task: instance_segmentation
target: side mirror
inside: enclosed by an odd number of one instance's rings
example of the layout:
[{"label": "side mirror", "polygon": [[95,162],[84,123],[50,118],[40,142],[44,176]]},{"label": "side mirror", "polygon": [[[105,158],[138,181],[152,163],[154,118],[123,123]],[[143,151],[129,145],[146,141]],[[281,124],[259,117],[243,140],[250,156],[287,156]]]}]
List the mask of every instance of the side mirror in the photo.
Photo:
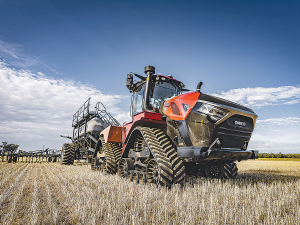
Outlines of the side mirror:
[{"label": "side mirror", "polygon": [[133,77],[133,74],[129,73],[131,74],[127,74],[126,85],[126,86],[131,92],[134,88]]}]

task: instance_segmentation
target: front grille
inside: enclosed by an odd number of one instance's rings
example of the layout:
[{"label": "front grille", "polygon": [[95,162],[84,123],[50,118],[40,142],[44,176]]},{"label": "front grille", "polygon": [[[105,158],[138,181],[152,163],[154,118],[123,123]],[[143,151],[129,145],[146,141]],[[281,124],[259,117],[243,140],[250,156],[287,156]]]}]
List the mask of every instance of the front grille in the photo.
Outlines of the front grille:
[{"label": "front grille", "polygon": [[236,115],[231,117],[216,127],[213,140],[217,139],[218,137],[222,144],[222,148],[234,148],[241,149],[245,143],[249,141],[251,137],[253,129],[253,124],[251,119],[250,118],[238,115]]}]

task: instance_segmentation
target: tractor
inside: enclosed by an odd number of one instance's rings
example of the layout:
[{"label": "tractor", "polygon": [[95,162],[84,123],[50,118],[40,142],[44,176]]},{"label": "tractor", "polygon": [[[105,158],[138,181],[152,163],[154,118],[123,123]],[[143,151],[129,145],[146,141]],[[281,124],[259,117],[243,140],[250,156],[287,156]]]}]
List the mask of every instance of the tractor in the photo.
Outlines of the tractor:
[{"label": "tractor", "polygon": [[[92,167],[108,173],[117,173],[122,177],[141,183],[153,183],[157,185],[170,186],[174,184],[183,184],[188,176],[203,176],[215,178],[236,178],[238,170],[235,161],[258,158],[258,150],[246,150],[254,128],[257,115],[249,108],[233,102],[202,93],[201,91],[202,81],[197,84],[196,91],[185,90],[185,85],[171,76],[155,75],[155,67],[146,65],[145,70],[146,77],[135,73],[128,73],[126,81],[126,86],[132,94],[130,111],[133,120],[120,126],[111,125],[99,132],[99,136],[91,151],[93,152]],[[140,79],[135,82],[134,77]]]}]

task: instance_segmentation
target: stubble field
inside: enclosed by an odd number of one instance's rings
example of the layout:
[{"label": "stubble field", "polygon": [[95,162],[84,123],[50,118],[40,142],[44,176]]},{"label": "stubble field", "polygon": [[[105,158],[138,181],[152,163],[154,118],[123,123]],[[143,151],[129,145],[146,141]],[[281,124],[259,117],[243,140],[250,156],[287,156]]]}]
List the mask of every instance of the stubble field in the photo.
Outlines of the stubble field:
[{"label": "stubble field", "polygon": [[168,189],[146,185],[138,184],[122,179],[115,175],[106,175],[92,171],[88,165],[63,166],[58,163],[0,163],[0,224],[7,224],[300,224],[300,162],[286,161],[255,161],[249,160],[238,163],[239,173],[238,179],[222,181],[217,179],[200,178],[182,188],[178,186]]}]

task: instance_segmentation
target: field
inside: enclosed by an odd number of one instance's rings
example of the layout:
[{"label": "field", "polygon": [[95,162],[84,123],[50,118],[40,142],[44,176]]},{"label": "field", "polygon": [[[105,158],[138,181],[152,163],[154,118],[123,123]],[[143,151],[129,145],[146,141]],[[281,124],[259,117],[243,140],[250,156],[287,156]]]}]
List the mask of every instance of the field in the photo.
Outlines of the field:
[{"label": "field", "polygon": [[105,175],[98,172],[91,171],[88,165],[64,166],[57,163],[0,163],[0,224],[7,224],[300,224],[300,161],[267,161],[249,160],[238,163],[239,173],[237,179],[224,181],[216,179],[200,178],[182,188],[177,186],[170,189],[160,188],[149,185],[136,184],[122,179],[115,175]]}]

